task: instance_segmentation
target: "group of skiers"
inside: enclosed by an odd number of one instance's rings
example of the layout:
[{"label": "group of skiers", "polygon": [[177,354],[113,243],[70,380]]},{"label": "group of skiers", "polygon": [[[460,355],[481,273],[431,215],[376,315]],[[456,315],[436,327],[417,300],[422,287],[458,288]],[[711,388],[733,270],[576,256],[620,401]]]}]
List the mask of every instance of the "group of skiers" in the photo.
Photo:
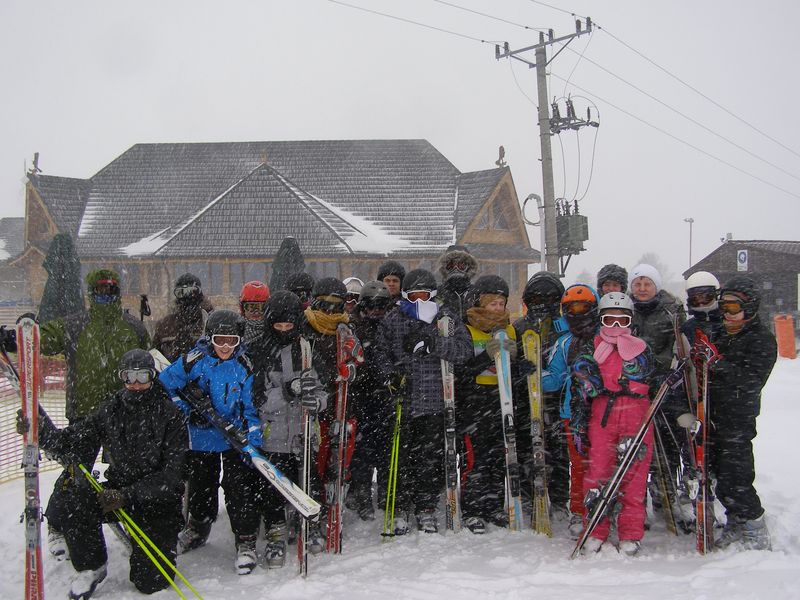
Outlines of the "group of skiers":
[{"label": "group of skiers", "polygon": [[[509,525],[507,443],[495,359],[500,353],[509,356],[514,405],[513,418],[523,491],[528,494],[535,476],[546,478],[549,514],[577,540],[593,500],[614,471],[621,450],[636,433],[654,395],[681,355],[690,354],[697,331],[715,344],[721,357],[711,366],[707,391],[713,425],[710,469],[727,519],[716,546],[770,547],[764,512],[755,489],[752,444],[761,391],[776,359],[776,340],[760,320],[758,287],[747,277],[736,277],[721,285],[711,273],[694,273],[687,282],[688,320],[682,303],[663,289],[657,269],[642,263],[629,272],[613,263],[600,269],[595,287],[581,282],[565,289],[557,276],[543,271],[532,276],[523,290],[523,317],[511,322],[508,283],[496,275],[480,275],[478,262],[465,247],[452,246],[440,257],[437,275],[425,269],[408,270],[392,259],[379,267],[377,280],[323,278],[315,282],[306,272],[290,276],[282,290],[270,290],[262,281],[244,284],[236,311],[214,309],[203,294],[201,280],[188,273],[175,280],[175,308],[156,324],[152,341],[141,324],[121,309],[119,274],[105,268],[88,274],[89,309],[85,313],[41,325],[41,353],[67,356],[67,427],[59,430],[47,419],[40,420],[40,446],[65,466],[47,506],[49,551],[60,559],[70,557],[77,573],[68,597],[87,600],[106,575],[107,554],[101,524],[123,507],[172,559],[205,544],[218,512],[218,489],[221,484],[236,548],[235,567],[239,574],[251,573],[261,557],[268,568],[284,566],[288,543],[294,543],[299,519],[282,497],[217,428],[181,394],[196,393],[294,482],[302,478],[304,436],[312,436],[315,456],[308,492],[324,506],[319,516],[309,522],[307,551],[313,554],[329,548],[324,525],[330,506],[331,444],[343,371],[337,345],[343,324],[361,350],[347,394],[348,447],[343,450],[348,509],[369,521],[394,488],[393,516],[383,535],[439,531],[437,513],[445,481],[445,361],[455,372],[455,418],[458,444],[461,523],[474,534]],[[646,431],[635,462],[626,473],[615,504],[586,539],[582,553],[599,552],[615,527],[618,551],[632,557],[639,551],[646,524],[646,503],[653,451],[661,437],[668,473],[679,484],[665,494],[650,486],[653,504],[671,511],[684,530],[692,529],[690,438],[676,421],[697,403],[688,386],[670,389],[660,415]],[[154,564],[134,545],[129,576],[139,591],[151,593],[169,585]],[[529,392],[534,377],[543,393],[545,472],[534,457]],[[74,466],[94,463],[101,446],[108,466],[103,492],[94,494]],[[531,329],[541,339],[540,353],[526,356],[521,339]],[[172,363],[158,374],[151,346]],[[389,473],[391,445],[397,444],[397,472]],[[311,346],[311,366],[303,365],[304,342]],[[440,320],[448,319],[449,335],[440,335]],[[306,414],[319,426],[303,427]]]}]

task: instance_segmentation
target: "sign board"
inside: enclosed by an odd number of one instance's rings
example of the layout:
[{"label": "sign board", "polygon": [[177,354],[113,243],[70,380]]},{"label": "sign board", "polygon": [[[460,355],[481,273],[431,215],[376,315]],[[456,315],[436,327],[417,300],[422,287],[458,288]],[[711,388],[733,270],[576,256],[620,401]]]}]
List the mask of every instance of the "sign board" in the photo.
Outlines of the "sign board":
[{"label": "sign board", "polygon": [[746,249],[737,250],[736,260],[737,268],[737,272],[747,272],[748,270],[749,251]]}]

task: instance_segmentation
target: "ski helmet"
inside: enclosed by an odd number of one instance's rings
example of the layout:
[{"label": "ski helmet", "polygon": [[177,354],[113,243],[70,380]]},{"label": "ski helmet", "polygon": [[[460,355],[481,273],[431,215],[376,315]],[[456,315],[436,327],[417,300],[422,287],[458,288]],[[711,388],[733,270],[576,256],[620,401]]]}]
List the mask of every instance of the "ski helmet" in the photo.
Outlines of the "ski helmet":
[{"label": "ski helmet", "polygon": [[314,298],[322,296],[334,296],[344,299],[347,293],[347,288],[341,281],[333,277],[327,277],[321,279],[314,284],[312,294]]},{"label": "ski helmet", "polygon": [[[687,293],[691,295],[691,292],[698,293],[701,291],[716,291],[720,289],[720,284],[717,278],[712,274],[706,271],[697,271],[688,277],[685,283]],[[709,290],[703,289],[699,288],[709,288]]]},{"label": "ski helmet", "polygon": [[483,275],[476,280],[473,286],[477,297],[483,294],[497,294],[508,298],[509,294],[509,287],[507,283],[502,277],[495,275]]},{"label": "ski helmet", "polygon": [[627,291],[628,283],[628,274],[625,268],[612,263],[603,266],[598,272],[597,277],[597,290],[602,293],[603,284],[609,281],[613,281],[619,284],[623,293]]},{"label": "ski helmet", "polygon": [[362,291],[363,285],[364,285],[363,281],[356,277],[349,277],[343,280],[346,290],[348,294],[354,294],[359,295]]},{"label": "ski helmet", "polygon": [[362,288],[360,296],[360,301],[363,301],[367,299],[376,299],[380,298],[382,299],[391,300],[391,296],[386,285],[381,281],[368,281]]},{"label": "ski helmet", "polygon": [[266,302],[270,296],[270,292],[268,287],[265,283],[256,280],[245,283],[241,290],[239,299],[240,303],[249,302]]},{"label": "ski helmet", "polygon": [[720,290],[719,295],[721,299],[726,295],[730,295],[739,298],[742,302],[742,308],[744,309],[745,319],[751,319],[757,315],[759,309],[761,297],[756,284],[754,280],[746,276],[733,276]]},{"label": "ski helmet", "polygon": [[633,313],[634,311],[634,304],[630,297],[624,293],[620,292],[609,292],[601,297],[598,304],[598,309],[601,313],[605,310],[614,308],[615,309],[624,310]]},{"label": "ski helmet", "polygon": [[314,285],[314,279],[310,274],[303,272],[290,275],[285,282],[284,289],[294,292],[301,290],[306,291],[309,295]]},{"label": "ski helmet", "polygon": [[155,361],[149,352],[139,348],[135,348],[125,353],[122,357],[119,364],[119,370],[142,370],[149,369],[155,372]]},{"label": "ski helmet", "polygon": [[205,329],[205,334],[209,341],[213,335],[233,335],[243,337],[245,329],[245,323],[243,317],[233,311],[224,309],[213,311],[209,316],[206,322]]},{"label": "ski helmet", "polygon": [[402,291],[427,290],[433,291],[437,289],[437,285],[435,277],[430,271],[423,269],[414,269],[407,274],[403,279],[402,284]]}]

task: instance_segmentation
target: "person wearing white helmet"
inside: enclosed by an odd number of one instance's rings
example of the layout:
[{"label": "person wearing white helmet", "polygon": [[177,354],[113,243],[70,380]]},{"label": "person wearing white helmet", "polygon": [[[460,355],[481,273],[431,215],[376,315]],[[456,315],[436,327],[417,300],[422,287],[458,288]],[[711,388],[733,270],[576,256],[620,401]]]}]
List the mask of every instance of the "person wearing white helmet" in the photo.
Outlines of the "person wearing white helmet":
[{"label": "person wearing white helmet", "polygon": [[345,311],[351,315],[351,321],[357,314],[356,310],[360,297],[361,291],[363,287],[363,281],[356,277],[347,277],[343,282],[347,292],[345,296]]},{"label": "person wearing white helmet", "polygon": [[[641,338],[634,336],[631,330],[634,308],[633,299],[621,292],[609,292],[600,298],[598,305],[601,327],[594,339],[594,351],[592,355],[583,355],[572,365],[572,379],[580,394],[573,395],[575,408],[572,412],[572,421],[584,419],[584,423],[574,423],[573,431],[584,428],[588,419],[589,467],[584,479],[584,493],[589,494],[600,487],[613,474],[618,458],[618,447],[636,434],[649,407],[649,392],[654,363],[646,342]],[[653,449],[653,429],[651,425],[645,434],[642,454],[631,466],[620,489],[618,503],[621,508],[617,517],[617,529],[619,540],[619,552],[629,556],[637,555],[644,532],[646,483]],[[584,547],[585,553],[598,552],[609,535],[610,527],[609,517],[605,517],[596,527]]]},{"label": "person wearing white helmet", "polygon": [[711,273],[704,271],[698,271],[689,276],[685,283],[687,298],[687,306],[690,317],[682,327],[683,332],[690,344],[694,342],[695,332],[698,328],[711,338],[715,336],[715,331],[722,326],[722,312],[719,307],[718,299],[720,284],[717,278]]}]

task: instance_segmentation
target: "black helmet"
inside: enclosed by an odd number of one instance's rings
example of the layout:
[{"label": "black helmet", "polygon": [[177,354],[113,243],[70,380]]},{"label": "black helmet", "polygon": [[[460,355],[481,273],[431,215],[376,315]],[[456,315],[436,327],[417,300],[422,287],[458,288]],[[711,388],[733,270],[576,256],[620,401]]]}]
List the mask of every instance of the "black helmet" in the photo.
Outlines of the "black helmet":
[{"label": "black helmet", "polygon": [[746,319],[750,319],[756,316],[759,309],[761,297],[757,285],[754,280],[749,277],[742,275],[738,275],[729,280],[720,290],[719,295],[720,299],[726,294],[735,296],[741,299]]},{"label": "black helmet", "polygon": [[301,272],[290,275],[286,280],[284,285],[284,289],[294,292],[301,290],[310,293],[314,285],[314,280],[312,276],[305,272]]},{"label": "black helmet", "polygon": [[403,279],[402,284],[402,291],[425,290],[437,290],[437,285],[435,277],[430,271],[423,269],[414,269],[407,274]]},{"label": "black helmet", "polygon": [[244,337],[245,323],[243,317],[236,312],[222,309],[224,310],[216,310],[211,313],[206,322],[205,329],[206,337],[210,339],[213,335],[235,335],[240,337]]},{"label": "black helmet", "polygon": [[473,285],[476,298],[483,294],[498,294],[508,298],[509,294],[509,287],[507,283],[502,277],[495,275],[483,275],[476,280]]},{"label": "black helmet", "polygon": [[312,293],[313,297],[326,296],[334,296],[344,299],[347,294],[347,288],[343,282],[333,277],[325,277],[316,282],[314,285]]},{"label": "black helmet", "polygon": [[381,299],[392,300],[387,286],[381,281],[376,280],[365,283],[361,290],[360,301],[367,299]]},{"label": "black helmet", "polygon": [[136,348],[125,353],[122,357],[119,364],[119,371],[128,370],[143,370],[148,369],[155,372],[155,362],[150,353],[140,348]]},{"label": "black helmet", "polygon": [[627,291],[628,283],[628,274],[625,268],[612,263],[604,266],[600,269],[597,275],[597,285],[596,289],[601,293],[603,284],[607,281],[613,281],[619,283],[623,293]]},{"label": "black helmet", "polygon": [[546,271],[541,271],[534,274],[527,282],[523,292],[522,300],[529,310],[538,303],[534,302],[534,298],[538,296],[545,296],[553,298],[553,303],[558,307],[561,297],[564,293],[565,289],[558,276],[553,273]]},{"label": "black helmet", "polygon": [[297,296],[291,292],[284,290],[279,290],[272,295],[266,302],[264,320],[267,328],[271,328],[276,323],[293,323],[295,327],[299,327],[303,309],[302,304]]},{"label": "black helmet", "polygon": [[377,279],[382,281],[386,276],[393,275],[398,277],[402,282],[406,276],[406,272],[403,266],[398,262],[390,260],[380,265],[378,270]]}]

